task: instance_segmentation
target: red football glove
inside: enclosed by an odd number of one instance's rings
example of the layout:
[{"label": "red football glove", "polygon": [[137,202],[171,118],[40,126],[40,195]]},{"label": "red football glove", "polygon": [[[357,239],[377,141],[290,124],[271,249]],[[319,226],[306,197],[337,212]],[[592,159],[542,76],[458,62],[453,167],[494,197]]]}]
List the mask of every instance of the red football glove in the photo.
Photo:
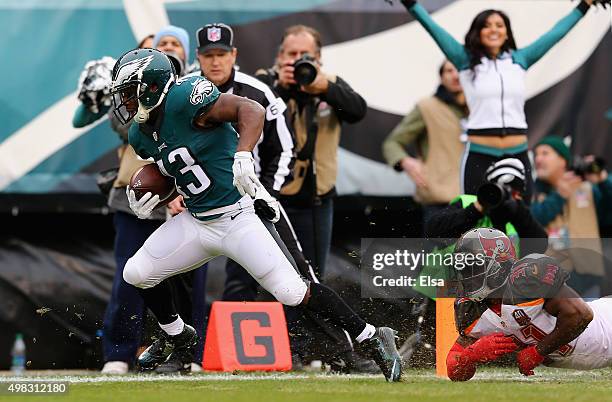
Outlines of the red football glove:
[{"label": "red football glove", "polygon": [[517,361],[520,373],[526,376],[534,375],[533,369],[539,365],[544,361],[545,357],[540,354],[537,350],[535,345],[526,348],[520,351],[517,355]]},{"label": "red football glove", "polygon": [[465,355],[467,355],[471,361],[478,363],[484,363],[496,360],[505,354],[510,353],[516,350],[517,346],[513,339],[501,333],[496,333],[482,337],[474,343],[465,349]]}]

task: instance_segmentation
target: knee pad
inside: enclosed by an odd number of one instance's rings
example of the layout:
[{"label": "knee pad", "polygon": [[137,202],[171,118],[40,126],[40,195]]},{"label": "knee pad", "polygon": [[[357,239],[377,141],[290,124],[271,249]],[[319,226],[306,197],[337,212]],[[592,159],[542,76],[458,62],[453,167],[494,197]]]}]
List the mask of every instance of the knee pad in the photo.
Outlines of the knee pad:
[{"label": "knee pad", "polygon": [[152,287],[147,281],[143,274],[144,270],[142,269],[142,265],[147,263],[142,258],[138,258],[138,253],[126,262],[123,272],[123,277],[124,281],[136,287],[144,289]]},{"label": "knee pad", "polygon": [[291,306],[296,306],[300,304],[304,298],[307,291],[308,287],[306,283],[302,278],[298,277],[289,281],[285,281],[276,286],[271,292],[275,297],[278,301],[284,305]]}]

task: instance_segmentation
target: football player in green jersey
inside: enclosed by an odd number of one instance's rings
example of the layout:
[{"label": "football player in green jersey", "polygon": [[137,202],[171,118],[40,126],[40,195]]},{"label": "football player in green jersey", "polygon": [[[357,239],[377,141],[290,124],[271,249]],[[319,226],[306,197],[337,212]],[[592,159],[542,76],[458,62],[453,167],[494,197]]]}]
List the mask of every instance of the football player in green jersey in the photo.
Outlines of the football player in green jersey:
[{"label": "football player in green jersey", "polygon": [[[188,271],[219,255],[225,255],[241,265],[269,292],[281,303],[310,309],[345,329],[358,344],[363,353],[377,362],[388,381],[400,381],[402,362],[396,348],[394,330],[386,327],[375,328],[360,317],[331,289],[319,283],[311,283],[300,277],[272,226],[264,224],[264,220],[275,222],[280,217],[277,201],[265,190],[256,176],[251,152],[261,135],[265,111],[259,104],[248,99],[229,94],[221,94],[213,84],[201,76],[176,79],[171,62],[163,53],[152,49],[130,50],[118,59],[113,71],[112,95],[117,117],[124,121],[135,120],[129,131],[129,141],[140,157],[154,159],[163,174],[174,177],[177,191],[183,196],[187,209],[169,220],[150,236],[145,243],[127,263],[124,272],[124,280],[140,289],[147,305],[153,312],[166,335],[144,352],[139,361],[151,367],[165,361],[164,366],[181,370],[191,362],[195,337],[194,329],[185,325],[172,304],[171,291],[164,279],[181,272]],[[147,217],[159,202],[159,196],[148,193],[137,200],[133,190],[128,188],[130,205],[139,217]],[[232,128],[231,122],[236,122],[240,135]]]}]

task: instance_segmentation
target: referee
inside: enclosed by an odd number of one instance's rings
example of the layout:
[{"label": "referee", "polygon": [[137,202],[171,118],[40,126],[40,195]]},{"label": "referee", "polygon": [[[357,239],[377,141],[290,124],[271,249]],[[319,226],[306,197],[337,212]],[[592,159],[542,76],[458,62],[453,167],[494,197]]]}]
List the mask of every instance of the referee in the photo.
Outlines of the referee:
[{"label": "referee", "polygon": [[[195,72],[190,75],[202,75],[217,86],[219,91],[249,98],[261,104],[266,110],[266,114],[262,136],[253,151],[256,172],[262,184],[271,195],[278,198],[280,190],[290,172],[293,162],[293,134],[289,127],[289,114],[284,101],[274,93],[270,87],[253,77],[238,71],[235,65],[237,52],[234,42],[234,35],[230,26],[220,23],[206,25],[197,31],[198,59],[201,71]],[[348,367],[355,364],[352,360],[352,348],[343,332],[315,316],[303,317],[296,311],[289,308],[286,312],[291,334],[300,334],[292,337],[292,351],[302,358],[300,351],[304,347],[305,337],[313,337],[322,344],[330,345],[319,349],[336,360],[340,356]],[[254,301],[257,296],[258,284],[241,266],[229,259],[226,268],[226,278],[223,301]],[[319,282],[312,268],[304,256],[296,236],[286,215],[281,206],[281,218],[274,226],[292,256],[301,275],[311,281]]]}]

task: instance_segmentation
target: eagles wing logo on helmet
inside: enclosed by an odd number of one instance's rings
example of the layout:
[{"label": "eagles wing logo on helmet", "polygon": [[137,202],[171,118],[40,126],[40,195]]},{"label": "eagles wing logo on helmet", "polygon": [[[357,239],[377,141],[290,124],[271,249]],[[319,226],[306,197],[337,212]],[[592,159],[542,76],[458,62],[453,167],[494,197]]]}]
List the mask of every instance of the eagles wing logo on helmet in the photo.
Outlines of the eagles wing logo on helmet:
[{"label": "eagles wing logo on helmet", "polygon": [[503,262],[516,259],[514,247],[508,237],[486,238],[479,235],[479,240],[486,255],[487,256],[492,258],[495,253],[495,260],[498,262]]},{"label": "eagles wing logo on helmet", "polygon": [[154,57],[155,56],[151,55],[146,57],[130,61],[121,66],[113,83],[113,86],[117,86],[126,82],[133,78],[135,75],[138,76],[140,72],[146,68],[150,64]]},{"label": "eagles wing logo on helmet", "polygon": [[192,83],[193,87],[192,91],[190,95],[190,103],[196,105],[203,102],[204,98],[209,95],[213,92],[214,88],[213,84],[207,80],[202,78],[202,79],[196,81]]}]

